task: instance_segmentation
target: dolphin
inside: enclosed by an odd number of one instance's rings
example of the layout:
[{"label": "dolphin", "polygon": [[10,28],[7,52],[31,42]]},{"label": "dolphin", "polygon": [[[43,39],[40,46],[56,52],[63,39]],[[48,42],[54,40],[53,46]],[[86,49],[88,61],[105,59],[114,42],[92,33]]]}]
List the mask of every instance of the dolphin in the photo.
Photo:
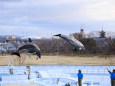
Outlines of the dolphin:
[{"label": "dolphin", "polygon": [[[17,51],[19,52],[21,50],[26,50],[30,53],[36,53],[36,54],[40,59],[41,57],[41,53],[39,48],[35,43],[34,44],[30,38],[29,37],[29,42],[25,44],[20,47],[19,47]],[[38,59],[38,58],[37,57],[37,59]]]},{"label": "dolphin", "polygon": [[79,41],[73,37],[71,36],[70,36],[59,34],[53,36],[58,36],[63,39],[67,41],[70,45],[74,47],[74,50],[72,51],[81,50],[85,50],[85,48],[83,44]]}]

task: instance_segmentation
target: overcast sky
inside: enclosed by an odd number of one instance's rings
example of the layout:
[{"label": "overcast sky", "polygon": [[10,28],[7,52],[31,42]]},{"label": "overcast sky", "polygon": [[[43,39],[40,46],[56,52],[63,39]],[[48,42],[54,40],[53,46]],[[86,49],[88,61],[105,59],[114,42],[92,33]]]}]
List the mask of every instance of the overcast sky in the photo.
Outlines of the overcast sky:
[{"label": "overcast sky", "polygon": [[48,36],[59,33],[67,34],[77,32],[79,32],[82,27],[85,31],[87,33],[91,31],[97,31],[102,30],[102,26],[105,31],[114,31],[115,33],[115,0],[0,0],[0,34],[5,34],[24,35],[31,35],[44,36]]}]

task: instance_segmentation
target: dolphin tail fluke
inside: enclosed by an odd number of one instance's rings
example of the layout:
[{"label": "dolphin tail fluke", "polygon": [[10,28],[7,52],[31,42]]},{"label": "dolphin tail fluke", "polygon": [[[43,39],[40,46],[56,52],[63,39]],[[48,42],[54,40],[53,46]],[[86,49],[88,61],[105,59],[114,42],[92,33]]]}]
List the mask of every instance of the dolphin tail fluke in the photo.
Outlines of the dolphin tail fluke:
[{"label": "dolphin tail fluke", "polygon": [[11,55],[15,55],[19,57],[20,57],[20,53],[17,51],[12,53],[11,54]]},{"label": "dolphin tail fluke", "polygon": [[58,34],[53,36],[59,36],[60,38],[61,34]]}]

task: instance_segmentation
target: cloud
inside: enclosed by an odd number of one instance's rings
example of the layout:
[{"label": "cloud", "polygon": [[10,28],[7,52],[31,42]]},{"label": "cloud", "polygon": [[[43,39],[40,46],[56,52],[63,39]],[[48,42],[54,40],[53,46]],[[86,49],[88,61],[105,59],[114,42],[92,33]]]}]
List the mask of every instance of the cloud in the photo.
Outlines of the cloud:
[{"label": "cloud", "polygon": [[92,20],[101,20],[99,21],[111,20],[115,19],[115,15],[114,17],[115,13],[115,10],[112,9],[115,9],[115,5],[112,4],[112,0],[109,1],[107,0],[103,1],[101,1],[96,3],[84,6],[84,11],[85,9],[84,13],[86,13],[84,16]]},{"label": "cloud", "polygon": [[[45,35],[45,34],[58,33],[66,33],[64,34],[75,32],[79,32],[81,25],[84,25],[84,28],[86,28],[88,32],[89,31],[94,30],[98,28],[100,30],[103,25],[105,30],[112,28],[109,30],[113,30],[115,22],[115,8],[114,1],[112,0],[70,0],[18,0],[16,3],[16,0],[5,0],[3,3],[3,0],[0,0],[0,27],[1,31],[9,33],[14,32],[14,33],[18,33],[18,31],[24,33],[28,32],[30,34],[41,34],[41,33]],[[4,31],[3,29],[4,27]],[[34,27],[34,31],[33,29]]]}]

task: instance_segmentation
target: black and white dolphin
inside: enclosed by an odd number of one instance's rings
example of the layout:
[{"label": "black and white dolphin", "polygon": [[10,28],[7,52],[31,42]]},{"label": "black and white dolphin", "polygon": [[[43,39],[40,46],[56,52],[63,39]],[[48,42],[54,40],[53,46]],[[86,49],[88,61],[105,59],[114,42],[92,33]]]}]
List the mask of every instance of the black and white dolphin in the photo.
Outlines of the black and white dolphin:
[{"label": "black and white dolphin", "polygon": [[72,36],[68,36],[60,34],[55,35],[53,36],[58,36],[62,38],[68,42],[68,43],[74,47],[74,51],[79,50],[85,50],[84,45],[79,41],[73,37]]},{"label": "black and white dolphin", "polygon": [[[41,53],[39,48],[35,43],[34,44],[30,38],[29,37],[29,42],[25,44],[20,47],[19,47],[17,51],[19,52],[21,50],[27,50],[29,54],[30,53],[36,53],[36,54],[40,59],[41,57]],[[38,58],[37,57],[37,59],[38,59]]]}]

